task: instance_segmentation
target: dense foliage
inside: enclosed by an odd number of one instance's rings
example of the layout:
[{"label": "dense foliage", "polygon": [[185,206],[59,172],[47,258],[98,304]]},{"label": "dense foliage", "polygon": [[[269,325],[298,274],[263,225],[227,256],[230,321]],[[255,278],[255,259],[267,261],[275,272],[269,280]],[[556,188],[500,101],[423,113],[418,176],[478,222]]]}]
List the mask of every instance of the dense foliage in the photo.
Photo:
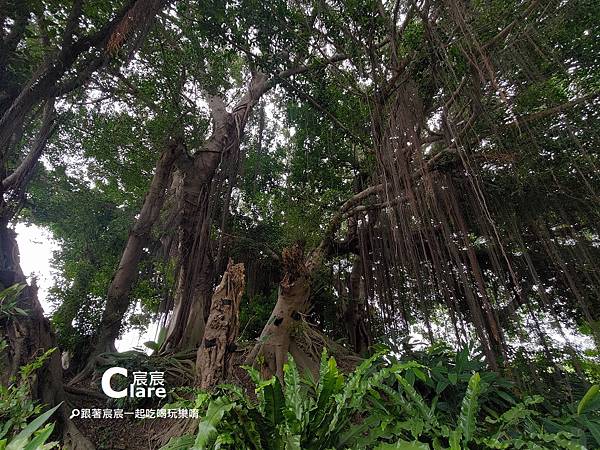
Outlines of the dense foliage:
[{"label": "dense foliage", "polygon": [[[0,384],[0,446],[0,450],[42,450],[54,448],[58,443],[47,443],[54,430],[54,423],[43,426],[57,409],[58,405],[42,413],[44,406],[32,398],[31,385],[31,379],[36,376],[36,371],[46,363],[49,357],[56,349],[50,349],[25,366],[20,367],[18,377],[11,379],[8,385]],[[24,286],[16,285],[0,292],[0,321],[5,321],[12,315],[26,315],[26,312],[15,306],[17,298]],[[0,354],[6,352],[8,345],[6,341],[0,339]],[[4,366],[0,370],[7,370]]]},{"label": "dense foliage", "polygon": [[[49,438],[51,424],[32,434],[45,420],[38,398],[59,409],[58,429],[69,430],[64,375],[72,386],[95,386],[97,375],[109,366],[164,371],[176,387],[239,381],[239,365],[246,365],[257,395],[230,384],[198,394],[194,404],[205,412],[196,434],[173,440],[169,448],[451,448],[592,448],[599,446],[600,314],[600,9],[594,0],[272,0],[176,0],[9,0],[0,2],[0,340],[7,347],[0,360],[9,369],[0,375],[0,450],[12,437],[31,447]],[[21,221],[47,229],[57,242],[47,312],[40,305],[36,282],[26,282],[13,226]],[[145,348],[116,353],[116,342],[133,330],[142,332],[160,330]],[[347,360],[358,364],[350,375],[341,373]],[[70,368],[63,371],[58,358],[63,351]],[[127,399],[116,403],[128,409],[137,405]],[[325,346],[338,360],[320,354]]]},{"label": "dense foliage", "polygon": [[[454,4],[443,11],[435,27],[415,17],[397,38],[398,55],[411,59],[406,69],[424,102],[425,118],[434,138],[445,133],[441,114],[456,127],[466,120],[453,110],[471,110],[475,116],[460,141],[475,165],[500,241],[495,244],[468,204],[462,206],[486,288],[474,296],[486,295],[496,310],[530,309],[502,321],[508,353],[514,353],[511,342],[522,339],[524,326],[540,345],[553,345],[544,327],[575,329],[592,337],[596,318],[584,312],[597,310],[593,286],[597,281],[597,239],[594,227],[596,172],[596,96],[598,81],[597,14],[589,1],[562,2],[554,13],[508,0],[474,4],[464,10],[471,37],[453,34]],[[228,6],[216,1],[202,9],[188,2],[178,2],[171,15],[161,19],[129,65],[96,75],[91,93],[79,93],[64,107],[61,131],[48,145],[45,166],[31,186],[22,219],[49,227],[62,246],[54,264],[59,276],[52,292],[54,321],[62,348],[85,349],[99,324],[106,293],[133,219],[138,211],[163,141],[178,127],[182,128],[191,154],[197,152],[210,133],[210,118],[203,103],[215,91],[232,99],[256,66],[269,73],[288,68],[297,59],[306,56],[309,63],[319,60],[308,48],[321,42],[304,22],[310,19],[301,8],[282,1],[270,6],[246,2]],[[309,247],[317,245],[331,215],[346,198],[373,182],[378,163],[372,133],[373,99],[386,90],[386,67],[377,67],[378,57],[387,62],[387,46],[368,52],[378,39],[385,43],[387,17],[374,2],[337,6],[329,5],[314,9],[315,20],[336,51],[348,55],[348,62],[333,69],[317,64],[310,76],[288,79],[264,98],[248,125],[242,144],[243,159],[228,211],[222,211],[224,199],[215,201],[214,246],[251,267],[247,298],[253,321],[245,337],[256,337],[268,311],[258,317],[252,309],[262,309],[274,295],[280,269],[271,254],[300,239]],[[447,323],[474,320],[461,292],[453,292],[456,280],[428,280],[428,275],[442,270],[432,261],[419,265],[428,274],[415,272],[414,261],[399,261],[380,241],[400,239],[386,234],[383,218],[360,236],[363,249],[362,275],[367,303],[372,304],[368,327],[377,338],[393,334],[400,339],[413,329],[459,341],[473,337],[474,329],[442,327]],[[173,296],[175,262],[165,260],[164,241],[174,232],[162,223],[155,229],[144,256],[123,327],[145,327]],[[315,295],[313,321],[333,333],[339,312],[330,300],[338,280],[348,278],[353,262],[345,255],[327,261],[329,276],[321,277],[323,298]],[[438,140],[425,148],[425,158],[435,160],[434,169],[460,179],[461,163],[453,146]],[[495,30],[514,27],[500,48],[489,47],[484,62],[468,60],[476,50],[467,41],[483,42],[494,38]],[[439,102],[460,87],[465,90],[457,103],[443,112]],[[427,47],[440,41],[449,43],[442,57]],[[484,79],[479,87],[471,71],[495,71]],[[539,21],[535,31],[516,22],[526,13],[526,21]],[[523,118],[526,131],[514,129],[510,117]],[[429,260],[433,247],[413,257]],[[421,237],[406,237],[409,246],[427,238]],[[402,321],[389,320],[394,311],[401,311]],[[537,236],[549,233],[545,249]],[[106,13],[102,8],[92,16],[97,21]],[[445,271],[457,279],[456,266]],[[501,288],[504,283],[514,284],[513,290]],[[351,29],[356,37],[346,40]],[[367,213],[358,219],[369,222]],[[572,212],[562,207],[568,201]]]},{"label": "dense foliage", "polygon": [[337,367],[335,359],[323,353],[317,381],[308,374],[301,376],[292,358],[287,363],[283,382],[276,378],[262,379],[254,369],[248,368],[255,384],[256,398],[250,398],[238,386],[222,385],[213,393],[199,392],[193,402],[182,401],[177,404],[200,408],[204,413],[195,436],[185,436],[173,439],[163,450],[226,448],[271,449],[452,449],[477,448],[578,449],[593,448],[600,445],[599,387],[593,386],[578,402],[565,403],[556,398],[554,404],[538,395],[528,395],[515,389],[512,383],[485,369],[485,364],[465,351],[456,353],[438,345],[419,352],[420,360],[398,361],[386,351],[380,351],[360,364],[350,375],[344,376]]}]

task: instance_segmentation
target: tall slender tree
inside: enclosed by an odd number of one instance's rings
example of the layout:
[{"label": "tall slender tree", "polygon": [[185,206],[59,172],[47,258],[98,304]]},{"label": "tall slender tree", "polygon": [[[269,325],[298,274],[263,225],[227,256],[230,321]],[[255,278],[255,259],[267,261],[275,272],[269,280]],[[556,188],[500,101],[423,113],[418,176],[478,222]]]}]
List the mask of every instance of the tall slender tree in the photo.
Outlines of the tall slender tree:
[{"label": "tall slender tree", "polygon": [[[27,284],[20,266],[19,253],[14,231],[8,227],[18,210],[29,179],[48,141],[56,129],[55,100],[84,86],[94,72],[109,62],[118,50],[132,37],[139,38],[166,2],[154,0],[132,1],[101,14],[86,31],[81,25],[85,15],[84,2],[75,0],[71,5],[59,4],[50,10],[44,3],[30,2],[8,2],[2,13],[2,33],[0,83],[2,96],[0,102],[0,153],[2,197],[0,201],[0,287],[5,289],[16,284]],[[16,374],[19,367],[29,362],[40,349],[48,349],[55,346],[54,336],[38,300],[36,289],[26,285],[19,298],[18,305],[29,314],[24,317],[12,317],[2,325],[2,334],[9,344],[10,351],[2,356],[10,370],[2,375],[3,384]],[[62,371],[58,355],[54,354],[33,388],[35,397],[50,405],[58,404],[65,399],[62,383]],[[64,404],[59,417],[62,423],[65,441],[74,448],[89,448],[90,444],[71,423]],[[23,147],[21,142],[24,130],[37,127],[38,108],[43,110],[42,119],[34,139]],[[21,149],[29,152],[14,166]],[[66,19],[61,19],[61,13],[65,13]]]}]

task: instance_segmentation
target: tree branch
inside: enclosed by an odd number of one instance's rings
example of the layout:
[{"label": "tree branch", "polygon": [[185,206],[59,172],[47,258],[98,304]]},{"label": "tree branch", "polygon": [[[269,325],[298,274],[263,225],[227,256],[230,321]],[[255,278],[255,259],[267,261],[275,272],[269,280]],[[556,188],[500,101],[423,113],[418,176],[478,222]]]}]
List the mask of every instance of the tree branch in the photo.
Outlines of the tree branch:
[{"label": "tree branch", "polygon": [[23,189],[33,174],[33,170],[45,148],[47,142],[57,128],[56,113],[54,109],[54,100],[50,99],[45,105],[42,125],[33,144],[30,152],[22,161],[18,167],[8,176],[2,182],[2,190],[6,191],[10,189],[17,197],[21,195]]},{"label": "tree branch", "polygon": [[542,119],[564,111],[585,102],[593,100],[600,97],[600,92],[594,92],[573,100],[542,110],[529,114],[518,117],[507,125],[517,127],[530,123],[534,121]]},{"label": "tree branch", "polygon": [[354,195],[346,201],[332,217],[326,229],[322,240],[318,247],[313,250],[307,259],[306,267],[309,274],[319,266],[323,258],[327,256],[331,251],[335,243],[334,236],[347,216],[346,215],[352,208],[367,198],[382,192],[384,188],[384,184],[379,184],[369,187]]}]

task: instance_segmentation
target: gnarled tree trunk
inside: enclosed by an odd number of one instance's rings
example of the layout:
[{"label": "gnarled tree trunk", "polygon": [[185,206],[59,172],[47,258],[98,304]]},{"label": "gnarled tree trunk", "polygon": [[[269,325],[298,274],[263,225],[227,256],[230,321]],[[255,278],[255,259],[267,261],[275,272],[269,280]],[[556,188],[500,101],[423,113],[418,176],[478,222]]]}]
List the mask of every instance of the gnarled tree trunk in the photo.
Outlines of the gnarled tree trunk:
[{"label": "gnarled tree trunk", "polygon": [[[0,384],[7,386],[11,378],[18,375],[20,367],[29,363],[48,350],[57,347],[56,340],[51,328],[49,320],[45,317],[37,296],[37,288],[26,285],[26,279],[20,267],[19,252],[15,232],[7,227],[7,221],[3,220],[0,226],[0,289],[3,290],[17,284],[25,286],[18,299],[17,306],[26,311],[28,316],[18,316],[3,318],[0,324],[1,339],[7,340],[8,347],[0,356],[0,365],[3,369],[0,375]],[[66,398],[63,386],[60,353],[55,350],[44,365],[37,370],[30,382],[32,397],[44,404],[51,406],[64,402]],[[63,403],[53,418],[62,432],[65,448],[80,449],[92,449],[93,445],[84,437],[70,420],[67,405]]]},{"label": "gnarled tree trunk", "polygon": [[209,205],[211,175],[216,171],[217,160],[204,166],[203,170],[197,170],[195,165],[187,168],[183,174],[183,181],[178,206],[180,215],[177,252],[179,259],[173,311],[167,329],[167,335],[162,351],[174,351],[196,349],[200,343],[204,332],[205,318],[205,307],[210,298],[213,285],[213,269],[210,254],[210,241],[209,236],[211,221]]},{"label": "gnarled tree trunk", "polygon": [[204,146],[184,168],[184,183],[180,207],[181,215],[179,245],[179,271],[173,309],[169,322],[167,336],[162,351],[171,352],[195,348],[200,344],[205,326],[206,313],[209,308],[214,274],[213,270],[214,264],[210,251],[210,231],[213,213],[210,209],[209,200],[214,191],[214,183],[217,170],[238,159],[239,147],[249,115],[268,87],[266,75],[259,73],[255,73],[246,93],[238,102],[231,112],[227,111],[223,100],[217,96],[210,96],[209,105],[213,118],[213,133]]},{"label": "gnarled tree trunk", "polygon": [[281,378],[283,377],[283,366],[289,353],[293,356],[300,370],[304,371],[308,370],[314,374],[318,371],[318,362],[314,360],[314,355],[307,354],[300,343],[294,338],[294,334],[302,325],[302,316],[308,311],[311,279],[324,258],[334,253],[349,251],[349,241],[343,242],[335,241],[334,237],[342,224],[362,202],[381,191],[383,185],[376,185],[367,188],[348,199],[332,217],[325,231],[323,241],[305,257],[303,247],[298,244],[284,250],[281,258],[284,276],[279,287],[278,299],[272,313],[257,342],[247,359],[247,364],[260,365],[263,376],[270,376],[274,374]]},{"label": "gnarled tree trunk", "polygon": [[304,367],[309,359],[293,341],[294,329],[301,325],[302,316],[306,313],[309,305],[310,285],[312,272],[316,266],[307,262],[301,245],[296,244],[290,248],[284,250],[282,254],[282,261],[284,272],[284,276],[279,286],[278,299],[269,319],[262,331],[257,343],[247,358],[247,364],[259,365],[263,376],[267,377],[275,374],[279,377],[283,378],[283,366],[286,362],[288,353],[292,353],[301,369],[312,369],[312,367]]},{"label": "gnarled tree trunk", "polygon": [[211,387],[226,379],[230,366],[230,356],[235,347],[235,342],[239,333],[239,307],[244,288],[244,264],[235,264],[230,260],[221,282],[217,287],[213,295],[209,315],[204,333],[204,338],[197,352],[196,371],[197,369],[196,384],[203,389]]}]

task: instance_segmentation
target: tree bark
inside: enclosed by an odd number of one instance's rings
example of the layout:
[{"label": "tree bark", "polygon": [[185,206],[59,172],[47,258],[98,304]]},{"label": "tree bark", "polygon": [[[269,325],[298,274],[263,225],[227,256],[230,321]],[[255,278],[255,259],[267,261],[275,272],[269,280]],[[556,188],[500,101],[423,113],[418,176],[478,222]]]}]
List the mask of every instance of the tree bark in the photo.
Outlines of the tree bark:
[{"label": "tree bark", "polygon": [[244,264],[235,264],[230,260],[221,282],[217,287],[212,297],[210,312],[204,333],[204,338],[197,352],[196,371],[197,369],[196,384],[203,389],[207,389],[225,380],[229,372],[231,352],[235,349],[235,342],[239,333],[239,307],[244,288]]},{"label": "tree bark", "polygon": [[45,104],[41,126],[36,137],[31,146],[31,150],[21,162],[2,182],[2,190],[6,192],[10,190],[10,196],[14,198],[20,198],[23,194],[25,188],[29,182],[33,175],[35,167],[46,146],[47,143],[55,131],[58,125],[56,118],[56,113],[54,107],[54,99],[50,99]]},{"label": "tree bark", "polygon": [[196,171],[194,165],[183,172],[183,179],[178,208],[180,212],[177,253],[179,259],[173,311],[167,329],[167,336],[161,351],[175,351],[193,349],[197,348],[201,341],[205,322],[205,304],[211,295],[213,273],[210,258],[210,212],[208,208],[211,184],[206,178],[212,179],[207,172],[216,171],[216,167],[206,165],[202,171]]},{"label": "tree bark", "polygon": [[[293,349],[295,353],[301,353],[299,347],[294,345],[293,338],[294,329],[301,324],[302,317],[307,311],[309,305],[310,285],[311,275],[316,266],[310,258],[305,258],[303,249],[300,245],[296,244],[282,252],[282,261],[284,276],[279,286],[278,299],[269,319],[264,327],[256,344],[247,359],[247,363],[259,366],[263,377],[269,377],[275,374],[281,379],[283,378],[283,366],[287,360],[287,356]],[[307,359],[306,355],[294,355],[298,363]],[[305,370],[308,367],[300,367]]]},{"label": "tree bark", "polygon": [[[26,279],[20,267],[19,253],[15,232],[7,227],[7,221],[3,220],[0,226],[0,289],[6,289],[16,284],[25,285],[16,304],[28,313],[26,317],[17,316],[4,319],[0,324],[1,336],[10,344],[1,356],[2,368],[9,368],[0,374],[0,384],[7,386],[11,378],[17,376],[20,367],[29,363],[46,351],[57,347],[56,340],[48,320],[44,315],[37,296],[37,289],[26,284]],[[44,404],[53,406],[66,401],[63,385],[60,352],[54,351],[47,362],[38,370],[30,381],[32,397]],[[94,449],[93,445],[84,437],[70,420],[67,406],[64,402],[52,420],[56,420],[66,448],[79,449]]]},{"label": "tree bark", "polygon": [[138,273],[138,265],[149,242],[151,229],[158,218],[166,196],[166,192],[175,162],[180,157],[185,153],[182,141],[177,139],[169,143],[161,155],[138,217],[129,234],[128,240],[117,269],[108,290],[107,299],[100,326],[92,351],[85,367],[70,383],[76,383],[89,374],[95,363],[95,359],[99,354],[109,351],[115,351],[114,343],[121,329],[123,317],[130,304],[129,294]]},{"label": "tree bark", "polygon": [[372,340],[367,321],[367,310],[365,290],[362,278],[362,269],[361,258],[356,255],[354,261],[348,281],[347,295],[341,295],[341,319],[347,335],[349,343],[354,352],[360,355],[366,354],[372,342]]},{"label": "tree bark", "polygon": [[213,132],[201,151],[197,152],[191,164],[182,167],[184,182],[180,207],[181,215],[178,250],[179,256],[179,271],[173,309],[168,326],[167,338],[161,350],[166,353],[197,348],[201,341],[205,326],[206,312],[210,307],[210,299],[213,283],[213,272],[214,262],[210,253],[210,230],[213,212],[209,210],[209,200],[213,190],[213,182],[217,170],[236,158],[249,115],[268,87],[266,75],[255,72],[245,95],[238,102],[231,112],[227,111],[223,100],[218,96],[209,96],[208,100],[213,119]]}]

